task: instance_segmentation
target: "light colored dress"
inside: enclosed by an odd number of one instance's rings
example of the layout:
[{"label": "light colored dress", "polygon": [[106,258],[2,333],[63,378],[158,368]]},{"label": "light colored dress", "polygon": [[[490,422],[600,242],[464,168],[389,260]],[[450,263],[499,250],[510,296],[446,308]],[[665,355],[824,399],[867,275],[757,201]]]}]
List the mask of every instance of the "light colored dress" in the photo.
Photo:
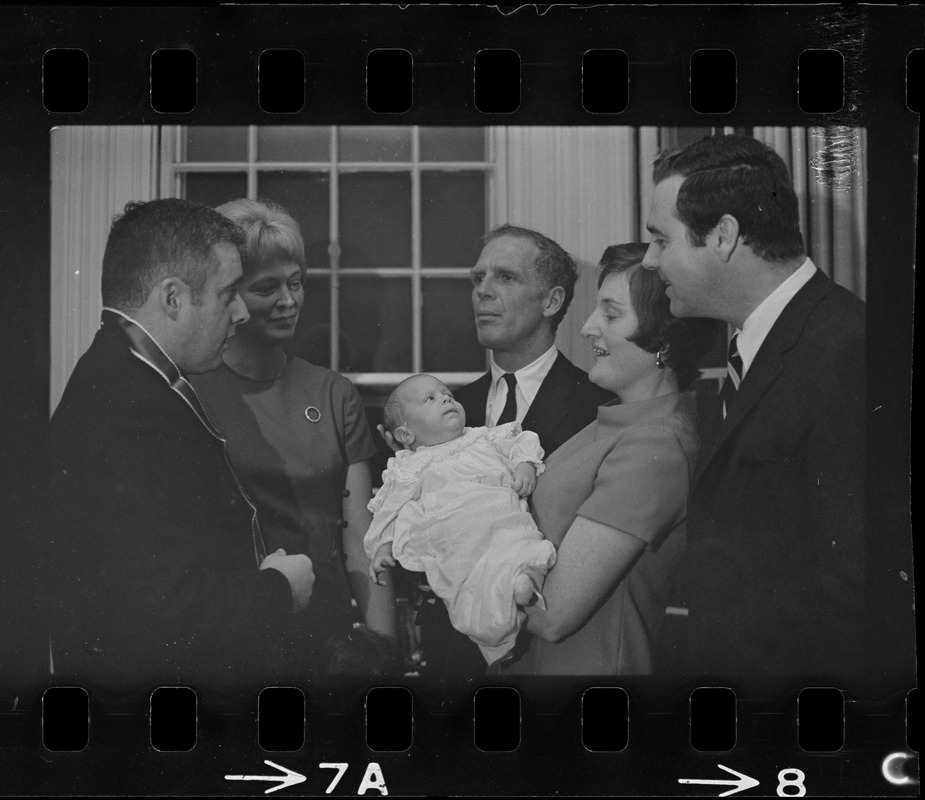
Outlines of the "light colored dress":
[{"label": "light colored dress", "polygon": [[510,651],[526,616],[513,600],[513,579],[529,566],[546,572],[555,562],[555,547],[540,534],[525,502],[512,488],[514,466],[523,462],[534,463],[541,474],[543,453],[538,437],[515,422],[491,428],[466,428],[459,438],[439,445],[397,452],[383,474],[383,486],[368,506],[375,516],[364,540],[370,558],[381,545],[391,540],[394,558],[406,569],[426,573],[430,587],[446,604],[453,627],[470,637],[479,647],[488,664],[496,662]]},{"label": "light colored dress", "polygon": [[559,548],[569,536],[578,535],[571,528],[578,515],[636,538],[646,547],[621,582],[616,585],[581,628],[560,642],[551,642],[534,635],[524,655],[514,663],[505,664],[504,675],[588,675],[603,676],[648,675],[654,672],[653,646],[663,627],[669,589],[687,547],[686,510],[689,484],[699,448],[695,396],[692,392],[627,403],[610,403],[599,408],[598,419],[560,447],[548,460],[547,469],[531,498],[535,518],[548,538]]}]

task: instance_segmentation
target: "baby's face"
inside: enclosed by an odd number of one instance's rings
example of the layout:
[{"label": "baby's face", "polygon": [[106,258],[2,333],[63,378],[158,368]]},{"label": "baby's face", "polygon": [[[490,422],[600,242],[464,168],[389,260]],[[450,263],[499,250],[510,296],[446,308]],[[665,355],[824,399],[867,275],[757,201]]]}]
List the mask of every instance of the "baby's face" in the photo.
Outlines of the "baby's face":
[{"label": "baby's face", "polygon": [[465,424],[465,413],[461,405],[453,399],[452,392],[441,382],[430,375],[420,375],[409,380],[399,389],[403,411],[403,426],[415,436],[410,445],[415,449],[420,446],[430,446],[447,442],[459,437],[463,432]]}]

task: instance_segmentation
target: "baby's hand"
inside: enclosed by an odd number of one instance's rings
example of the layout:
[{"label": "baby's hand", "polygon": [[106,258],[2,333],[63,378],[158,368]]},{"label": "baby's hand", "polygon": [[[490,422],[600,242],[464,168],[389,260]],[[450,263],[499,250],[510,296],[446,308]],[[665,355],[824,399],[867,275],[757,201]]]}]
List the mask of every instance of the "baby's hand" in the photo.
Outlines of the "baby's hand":
[{"label": "baby's hand", "polygon": [[371,582],[377,585],[384,585],[384,582],[379,579],[380,574],[387,569],[395,566],[395,561],[392,552],[390,543],[386,543],[379,548],[374,555],[369,568],[369,575]]},{"label": "baby's hand", "polygon": [[535,488],[536,482],[536,469],[535,465],[529,462],[523,462],[515,465],[512,486],[513,490],[521,497],[526,497],[530,495]]}]

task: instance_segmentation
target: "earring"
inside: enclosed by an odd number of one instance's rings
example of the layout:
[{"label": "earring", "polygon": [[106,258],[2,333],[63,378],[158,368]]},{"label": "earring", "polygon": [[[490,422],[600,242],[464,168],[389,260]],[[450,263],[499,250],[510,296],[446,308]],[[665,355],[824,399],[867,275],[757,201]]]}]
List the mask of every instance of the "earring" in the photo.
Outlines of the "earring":
[{"label": "earring", "polygon": [[663,355],[667,348],[662,346],[657,352],[656,357],[655,364],[658,369],[665,369],[665,364],[663,360]]}]

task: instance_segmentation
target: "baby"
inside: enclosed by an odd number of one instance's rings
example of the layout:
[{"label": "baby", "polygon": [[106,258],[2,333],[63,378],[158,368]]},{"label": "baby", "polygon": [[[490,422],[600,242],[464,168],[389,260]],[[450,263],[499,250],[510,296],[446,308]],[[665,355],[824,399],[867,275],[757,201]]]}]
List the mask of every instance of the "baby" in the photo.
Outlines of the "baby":
[{"label": "baby", "polygon": [[429,375],[415,375],[402,382],[387,399],[384,409],[384,426],[405,449],[398,451],[383,474],[383,485],[368,506],[374,517],[363,543],[372,562],[369,577],[376,583],[380,572],[398,562],[406,569],[425,573],[432,590],[446,603],[452,625],[476,642],[489,665],[509,653],[526,615],[519,607],[536,599],[545,606],[537,583],[555,562],[555,548],[538,530],[523,498],[531,493],[543,468],[539,438],[513,422],[492,428],[465,428],[465,411],[442,382]]}]

